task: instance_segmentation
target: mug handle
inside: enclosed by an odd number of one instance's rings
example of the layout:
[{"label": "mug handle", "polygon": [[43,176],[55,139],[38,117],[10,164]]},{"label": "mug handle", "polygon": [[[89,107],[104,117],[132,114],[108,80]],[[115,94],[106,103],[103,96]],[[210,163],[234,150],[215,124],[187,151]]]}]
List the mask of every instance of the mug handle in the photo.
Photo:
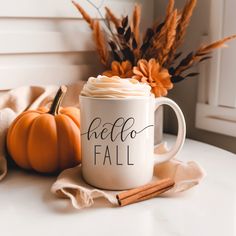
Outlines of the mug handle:
[{"label": "mug handle", "polygon": [[162,105],[167,105],[171,107],[174,111],[176,115],[178,123],[178,132],[176,141],[174,145],[167,153],[161,154],[154,154],[154,155],[155,161],[154,159],[155,164],[159,164],[167,161],[173,158],[181,149],[184,143],[185,139],[186,132],[186,128],[185,119],[183,114],[179,106],[172,100],[168,98],[164,97],[160,97],[155,99],[155,111]]}]

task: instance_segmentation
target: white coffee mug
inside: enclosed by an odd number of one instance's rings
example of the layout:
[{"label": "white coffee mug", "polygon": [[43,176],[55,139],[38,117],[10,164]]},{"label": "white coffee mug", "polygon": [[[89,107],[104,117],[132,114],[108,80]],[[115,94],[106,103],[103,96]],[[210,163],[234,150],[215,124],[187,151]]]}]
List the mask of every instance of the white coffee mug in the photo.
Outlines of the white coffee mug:
[{"label": "white coffee mug", "polygon": [[[162,163],[167,161],[174,157],[180,150],[184,144],[186,129],[184,117],[180,108],[175,102],[167,98],[142,97],[126,98],[97,98],[80,96],[82,147],[81,145],[82,157],[82,174],[85,181],[91,185],[99,188],[113,190],[123,190],[137,187],[146,184],[152,179],[154,166],[157,163]],[[154,154],[154,117],[156,109],[162,105],[168,105],[175,111],[178,122],[178,133],[176,143],[169,152],[159,155]]]}]

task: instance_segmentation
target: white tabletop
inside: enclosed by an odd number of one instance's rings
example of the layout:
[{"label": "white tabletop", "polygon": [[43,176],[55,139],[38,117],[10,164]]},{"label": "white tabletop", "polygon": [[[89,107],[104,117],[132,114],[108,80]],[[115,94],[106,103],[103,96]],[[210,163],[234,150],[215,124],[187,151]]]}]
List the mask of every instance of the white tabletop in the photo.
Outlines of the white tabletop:
[{"label": "white tabletop", "polygon": [[[187,139],[185,145],[178,158],[185,161],[192,160],[197,161],[206,171],[208,175],[202,184],[189,191],[172,198],[158,198],[120,208],[121,207],[112,207],[108,202],[105,206],[103,200],[99,200],[95,206],[91,208],[79,211],[72,208],[67,200],[61,200],[54,197],[50,192],[50,186],[56,179],[52,177],[44,177],[19,171],[11,171],[3,182],[0,183],[0,236],[25,236],[96,235],[106,235],[119,236],[123,235],[168,236],[224,236],[231,236],[236,235],[236,198],[235,194],[236,186],[236,155],[212,146],[199,142]],[[165,138],[170,143],[174,141],[174,136],[166,135]]]}]

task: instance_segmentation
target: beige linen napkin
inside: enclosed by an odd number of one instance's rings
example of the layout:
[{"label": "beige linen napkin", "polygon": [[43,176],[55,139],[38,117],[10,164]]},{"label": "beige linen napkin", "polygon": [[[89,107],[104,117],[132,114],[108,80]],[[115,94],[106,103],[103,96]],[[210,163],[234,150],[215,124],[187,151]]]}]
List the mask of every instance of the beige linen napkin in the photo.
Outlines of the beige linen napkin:
[{"label": "beige linen napkin", "polygon": [[[81,165],[73,168],[65,170],[58,176],[57,180],[53,185],[51,189],[52,193],[61,198],[69,198],[74,208],[79,209],[92,206],[94,204],[94,200],[101,197],[104,198],[114,205],[119,205],[115,195],[119,193],[118,191],[109,191],[97,189],[87,184],[83,179],[81,173]],[[185,191],[198,184],[205,177],[205,173],[203,169],[195,162],[191,161],[186,163],[180,161],[176,159],[173,159],[165,163],[154,166],[154,170],[153,181],[157,179],[172,178],[175,182],[175,186],[167,192],[168,194],[172,194]],[[166,144],[164,143],[155,148],[155,153],[159,154],[167,151]]]},{"label": "beige linen napkin", "polygon": [[[5,145],[6,133],[9,126],[16,116],[22,112],[29,109],[35,109],[41,106],[45,106],[49,104],[53,99],[57,90],[58,90],[58,86],[25,86],[27,87],[22,87],[7,91],[0,91],[0,182],[7,173],[7,169],[6,154]],[[78,96],[83,86],[84,82],[80,81],[80,82],[68,86],[68,91],[62,104],[66,106],[71,105],[75,106],[78,105]]]}]

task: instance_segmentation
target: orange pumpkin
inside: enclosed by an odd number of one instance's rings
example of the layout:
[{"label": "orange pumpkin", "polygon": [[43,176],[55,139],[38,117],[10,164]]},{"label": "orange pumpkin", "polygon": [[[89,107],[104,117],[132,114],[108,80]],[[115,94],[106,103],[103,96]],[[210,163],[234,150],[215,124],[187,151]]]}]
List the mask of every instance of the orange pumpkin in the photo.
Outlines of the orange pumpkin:
[{"label": "orange pumpkin", "polygon": [[37,110],[29,110],[19,115],[14,121],[8,130],[7,139],[7,148],[10,155],[19,167],[26,169],[32,169],[38,172],[45,173],[53,173],[58,172],[67,168],[73,167],[79,164],[81,160],[80,117],[79,109],[72,107],[60,108],[60,104],[67,89],[65,86],[61,86],[57,93],[49,111],[44,107]]}]

